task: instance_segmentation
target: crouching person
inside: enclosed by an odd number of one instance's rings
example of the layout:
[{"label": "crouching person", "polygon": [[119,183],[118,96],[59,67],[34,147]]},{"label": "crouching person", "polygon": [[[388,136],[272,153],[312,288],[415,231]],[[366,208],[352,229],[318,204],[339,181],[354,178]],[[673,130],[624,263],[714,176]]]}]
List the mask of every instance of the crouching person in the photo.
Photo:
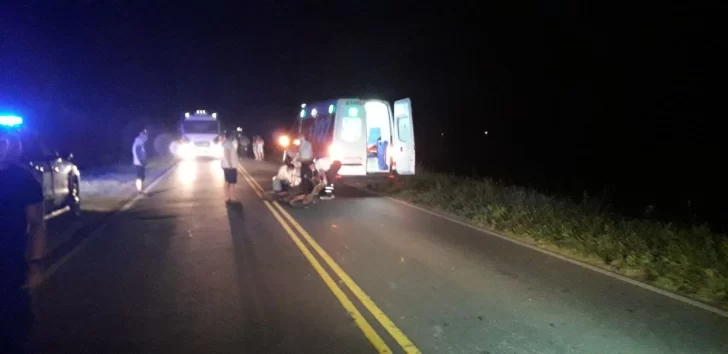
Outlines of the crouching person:
[{"label": "crouching person", "polygon": [[292,163],[286,163],[280,167],[277,175],[273,177],[273,192],[285,192],[289,191],[292,184],[293,179],[294,175],[295,167]]}]

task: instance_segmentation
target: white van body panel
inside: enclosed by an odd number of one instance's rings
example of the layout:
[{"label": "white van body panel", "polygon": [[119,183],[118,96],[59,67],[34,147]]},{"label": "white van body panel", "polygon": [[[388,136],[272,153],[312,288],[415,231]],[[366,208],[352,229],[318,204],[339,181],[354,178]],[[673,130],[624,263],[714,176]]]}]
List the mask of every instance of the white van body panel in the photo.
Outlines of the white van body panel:
[{"label": "white van body panel", "polygon": [[394,103],[393,126],[393,138],[394,146],[392,156],[397,173],[401,175],[414,175],[416,162],[415,157],[415,143],[414,130],[412,122],[412,113],[411,100],[408,98],[399,100]]},{"label": "white van body panel", "polygon": [[333,132],[333,143],[330,149],[330,157],[332,161],[338,161],[342,164],[339,174],[343,176],[361,176],[366,175],[366,113],[363,105],[365,101],[357,99],[342,99],[338,101]]}]

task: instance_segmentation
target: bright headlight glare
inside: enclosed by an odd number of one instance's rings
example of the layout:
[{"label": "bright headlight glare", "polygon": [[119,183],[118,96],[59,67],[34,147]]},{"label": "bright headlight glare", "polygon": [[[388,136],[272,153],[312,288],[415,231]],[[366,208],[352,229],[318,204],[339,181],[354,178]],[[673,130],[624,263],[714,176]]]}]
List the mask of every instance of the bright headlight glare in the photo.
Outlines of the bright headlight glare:
[{"label": "bright headlight glare", "polygon": [[290,142],[290,140],[288,136],[283,135],[279,137],[279,144],[284,148],[289,146]]},{"label": "bright headlight glare", "polygon": [[181,158],[186,159],[191,159],[195,157],[195,153],[194,149],[192,145],[188,143],[184,143],[179,146],[178,150],[178,154]]}]

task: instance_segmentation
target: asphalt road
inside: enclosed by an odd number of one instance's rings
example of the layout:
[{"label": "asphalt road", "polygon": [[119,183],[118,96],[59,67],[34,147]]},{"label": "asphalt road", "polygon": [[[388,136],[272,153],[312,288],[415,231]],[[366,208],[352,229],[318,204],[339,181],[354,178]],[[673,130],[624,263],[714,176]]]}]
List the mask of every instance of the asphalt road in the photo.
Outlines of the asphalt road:
[{"label": "asphalt road", "polygon": [[260,189],[267,189],[277,166],[245,159],[238,186],[241,204],[224,203],[222,173],[217,162],[182,162],[161,178],[148,195],[138,199],[126,210],[110,218],[102,230],[81,238],[85,241],[58,261],[55,270],[36,293],[34,298],[38,320],[34,341],[38,352],[73,353],[367,353],[385,352],[466,353],[728,353],[728,318],[707,311],[409,207],[350,188],[340,187],[335,200],[323,201],[307,209],[288,209],[260,199]]}]

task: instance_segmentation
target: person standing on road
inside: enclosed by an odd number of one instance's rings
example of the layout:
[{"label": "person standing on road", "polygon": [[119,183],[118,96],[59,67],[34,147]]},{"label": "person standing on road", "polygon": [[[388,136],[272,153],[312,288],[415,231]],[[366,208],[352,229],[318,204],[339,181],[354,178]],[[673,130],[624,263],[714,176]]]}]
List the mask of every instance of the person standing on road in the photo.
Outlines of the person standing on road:
[{"label": "person standing on road", "polygon": [[148,134],[146,130],[143,130],[135,140],[132,149],[134,166],[135,164],[137,178],[136,179],[136,188],[138,193],[141,194],[143,193],[143,185],[145,178],[145,172],[147,161],[147,156],[145,146],[145,144],[148,138]]},{"label": "person standing on road", "polygon": [[250,139],[246,136],[242,134],[240,134],[238,138],[238,152],[240,157],[248,157],[248,148],[250,145]]},{"label": "person standing on road", "polygon": [[258,151],[258,141],[259,137],[257,135],[253,137],[252,144],[252,148],[255,160],[260,160],[260,157]]},{"label": "person standing on road", "polygon": [[264,148],[264,141],[262,137],[258,136],[258,144],[257,146],[258,150],[259,160],[262,161],[265,159]]},{"label": "person standing on road", "polygon": [[[17,137],[11,134],[0,132],[0,180],[2,184],[0,188],[0,225],[3,229],[0,236],[0,354],[30,353],[29,343],[34,319],[32,308],[30,291],[40,284],[42,278],[46,241],[46,233],[44,217],[44,198],[41,183],[18,161],[22,153],[22,143]],[[29,261],[25,261],[27,252]]]},{"label": "person standing on road", "polygon": [[311,172],[312,171],[310,166],[313,162],[314,157],[313,154],[313,150],[311,142],[308,141],[302,133],[299,138],[300,143],[299,148],[299,157],[301,165],[301,179],[309,179],[312,177]]},{"label": "person standing on road", "polygon": [[239,161],[237,153],[237,142],[235,138],[235,134],[232,132],[227,132],[225,140],[222,145],[223,149],[223,156],[221,163],[224,173],[225,183],[225,187],[227,202],[231,202],[236,201],[235,193],[235,189],[237,181],[237,170],[239,166]]}]

